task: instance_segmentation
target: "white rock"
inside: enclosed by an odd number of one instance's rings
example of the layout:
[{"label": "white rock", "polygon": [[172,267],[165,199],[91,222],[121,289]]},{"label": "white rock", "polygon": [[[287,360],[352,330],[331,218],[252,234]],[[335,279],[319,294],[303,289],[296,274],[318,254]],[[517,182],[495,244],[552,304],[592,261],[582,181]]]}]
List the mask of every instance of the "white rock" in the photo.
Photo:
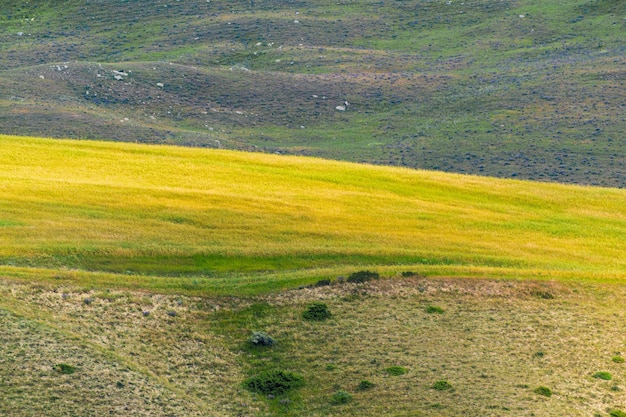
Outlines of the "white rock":
[{"label": "white rock", "polygon": [[346,107],[344,106],[338,105],[340,106],[336,106],[335,109],[338,111],[345,111],[346,109]]},{"label": "white rock", "polygon": [[155,84],[159,87],[164,87],[164,84],[159,82],[160,83]]}]

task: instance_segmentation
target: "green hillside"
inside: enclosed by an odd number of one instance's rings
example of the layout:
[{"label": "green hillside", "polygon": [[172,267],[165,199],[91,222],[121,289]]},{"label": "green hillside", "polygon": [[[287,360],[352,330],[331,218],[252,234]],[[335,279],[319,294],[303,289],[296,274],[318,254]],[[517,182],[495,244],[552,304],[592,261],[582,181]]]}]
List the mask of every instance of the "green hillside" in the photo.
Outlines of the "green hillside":
[{"label": "green hillside", "polygon": [[155,2],[146,0],[109,2],[70,0],[27,2],[0,1],[0,132],[9,134],[164,143],[297,154],[491,176],[625,187],[624,103],[626,7],[620,0],[575,0],[541,3],[525,0],[490,1],[262,1],[188,0]]},{"label": "green hillside", "polygon": [[[626,221],[625,190],[549,184],[337,162],[311,158],[161,146],[0,136],[0,414],[14,417],[88,415],[195,416],[547,416],[620,416],[626,408],[624,301]],[[315,303],[325,303],[331,317],[311,322],[308,317],[324,309]],[[264,375],[275,375],[268,385],[256,380]],[[264,389],[278,381],[285,391]],[[300,383],[292,389],[285,389],[290,377]],[[271,346],[252,344],[271,339]]]}]

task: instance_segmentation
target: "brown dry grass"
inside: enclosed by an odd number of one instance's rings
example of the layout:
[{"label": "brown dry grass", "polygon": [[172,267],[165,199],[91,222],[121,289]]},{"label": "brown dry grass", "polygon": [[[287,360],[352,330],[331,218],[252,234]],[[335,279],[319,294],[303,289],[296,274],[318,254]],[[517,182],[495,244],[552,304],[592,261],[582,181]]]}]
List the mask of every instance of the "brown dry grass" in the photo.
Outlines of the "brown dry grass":
[{"label": "brown dry grass", "polygon": [[[4,281],[0,289],[0,322],[3,347],[1,415],[36,415],[40,407],[50,417],[86,412],[137,415],[192,415],[445,416],[575,416],[606,415],[609,409],[626,407],[624,364],[612,362],[612,357],[626,349],[625,315],[620,306],[626,290],[613,284],[510,281],[471,279],[431,279],[415,278],[381,280],[365,284],[346,284],[306,288],[250,298],[205,298],[122,291],[95,292],[78,288]],[[240,383],[247,376],[271,368],[291,369],[305,376],[306,386],[296,393],[270,400],[242,391]],[[334,316],[327,322],[312,323],[301,320],[301,311],[313,300],[327,303]],[[257,351],[244,347],[252,330],[265,330],[278,341],[273,349]],[[329,399],[338,388],[350,392],[355,400],[348,405],[332,406]],[[61,362],[78,366],[74,375],[57,374],[52,367]],[[550,387],[555,394],[548,399],[532,392],[539,385]],[[437,391],[430,387],[439,379],[452,383],[453,390]],[[390,376],[384,369],[400,365],[409,371],[403,376]],[[597,371],[612,372],[613,381],[600,381],[590,376]],[[358,391],[356,386],[364,379],[376,384],[371,390]],[[443,308],[444,314],[427,314],[429,304]]]}]

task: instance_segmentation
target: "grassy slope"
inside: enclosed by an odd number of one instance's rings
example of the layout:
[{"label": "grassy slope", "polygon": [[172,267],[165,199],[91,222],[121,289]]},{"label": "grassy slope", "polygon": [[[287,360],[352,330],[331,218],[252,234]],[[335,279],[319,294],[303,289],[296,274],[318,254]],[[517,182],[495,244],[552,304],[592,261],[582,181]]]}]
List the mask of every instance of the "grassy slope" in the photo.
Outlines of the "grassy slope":
[{"label": "grassy slope", "polygon": [[361,165],[295,157],[79,141],[59,141],[2,136],[0,201],[2,205],[0,252],[4,265],[44,267],[164,275],[190,275],[218,278],[244,272],[288,272],[332,268],[338,270],[355,267],[427,265],[443,271],[505,271],[541,270],[549,274],[576,274],[600,277],[622,277],[625,271],[624,241],[626,233],[625,191],[514,181],[499,181],[485,178]]},{"label": "grassy slope", "polygon": [[[534,183],[343,163],[309,158],[142,145],[0,136],[0,277],[0,330],[3,353],[0,357],[0,414],[16,416],[85,414],[85,410],[101,414],[213,416],[317,415],[321,416],[406,415],[441,416],[472,415],[607,416],[610,409],[626,409],[624,365],[611,359],[625,352],[622,310],[626,225],[623,190]],[[242,379],[276,367],[302,373],[307,384],[299,390],[271,399],[242,390]],[[299,289],[295,287],[365,268],[375,269],[391,278],[364,285],[344,284]],[[326,301],[334,316],[326,323],[305,323],[300,314],[311,301]],[[251,349],[244,341],[256,330],[266,330],[279,341],[273,349]],[[341,406],[330,405],[331,394],[340,389],[351,392],[354,402]],[[54,369],[60,362],[76,366],[76,374],[64,375]],[[408,373],[394,378],[384,371],[390,366],[404,366]],[[538,385],[550,387],[555,394],[547,399],[532,392]],[[430,388],[437,380],[447,380],[454,389],[440,392]],[[432,277],[399,278],[398,273],[409,270]],[[592,378],[599,370],[612,373],[611,382]],[[356,389],[362,379],[376,384],[369,392]],[[428,305],[443,307],[444,314],[427,314]],[[444,277],[466,275],[463,280]]]},{"label": "grassy slope", "polygon": [[[312,2],[182,1],[166,5],[146,0],[106,4],[76,0],[58,2],[0,3],[0,125],[3,133],[169,143],[284,152],[448,171],[623,187],[625,182],[623,130],[625,4],[616,0],[572,0],[538,4],[530,0],[457,2],[429,1],[342,2],[318,0]],[[345,113],[334,110],[347,99],[352,104]]]}]

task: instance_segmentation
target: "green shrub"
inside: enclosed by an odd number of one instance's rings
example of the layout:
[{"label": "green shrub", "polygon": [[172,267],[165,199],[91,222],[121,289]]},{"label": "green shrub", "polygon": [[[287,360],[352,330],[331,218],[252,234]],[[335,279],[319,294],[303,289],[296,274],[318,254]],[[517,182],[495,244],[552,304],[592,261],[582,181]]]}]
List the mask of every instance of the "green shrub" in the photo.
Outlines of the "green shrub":
[{"label": "green shrub", "polygon": [[593,377],[593,378],[605,380],[610,380],[612,379],[612,375],[608,372],[597,372],[592,375]]},{"label": "green shrub", "polygon": [[548,397],[552,396],[552,392],[550,388],[543,386],[538,386],[534,391],[536,394]]},{"label": "green shrub", "polygon": [[429,314],[443,314],[444,312],[444,311],[441,307],[429,305],[426,309],[426,312]]},{"label": "green shrub", "polygon": [[304,385],[304,378],[301,376],[293,373],[280,370],[273,370],[264,372],[254,377],[247,379],[244,383],[244,387],[250,391],[266,395],[280,395]]},{"label": "green shrub", "polygon": [[386,368],[386,372],[391,375],[393,376],[397,376],[405,374],[407,371],[404,367],[398,366],[393,366]]},{"label": "green shrub", "polygon": [[352,273],[347,279],[347,282],[354,283],[363,283],[372,280],[379,279],[380,275],[376,272],[368,271],[360,271]]},{"label": "green shrub", "polygon": [[432,389],[438,390],[441,391],[448,390],[452,389],[452,385],[448,382],[444,380],[441,380],[436,382],[432,385]]},{"label": "green shrub", "polygon": [[624,363],[625,360],[622,356],[618,355],[617,355],[612,358],[612,360],[613,362],[618,363]]},{"label": "green shrub", "polygon": [[364,391],[372,388],[376,385],[375,384],[371,382],[366,380],[362,380],[357,387],[357,390],[362,391]]},{"label": "green shrub", "polygon": [[327,286],[331,285],[331,280],[329,279],[322,279],[318,281],[317,281],[315,285],[315,287]]},{"label": "green shrub", "polygon": [[250,344],[251,344],[255,346],[261,346],[270,347],[274,345],[275,341],[271,336],[264,332],[253,332],[253,334],[250,338],[249,340]]},{"label": "green shrub", "polygon": [[347,392],[342,390],[338,390],[338,391],[334,393],[331,399],[331,404],[336,405],[346,404],[352,401],[352,395]]},{"label": "green shrub", "polygon": [[319,302],[314,302],[303,312],[302,317],[307,320],[314,321],[323,321],[331,317],[331,314],[326,304]]},{"label": "green shrub", "polygon": [[626,412],[620,411],[622,410],[611,410],[609,414],[610,417],[626,417]]},{"label": "green shrub", "polygon": [[539,290],[535,290],[530,293],[533,295],[533,296],[544,299],[553,299],[555,298],[553,294],[548,291]]},{"label": "green shrub", "polygon": [[75,372],[76,368],[73,366],[68,364],[62,363],[55,365],[54,369],[58,372],[62,374],[72,374]]}]

